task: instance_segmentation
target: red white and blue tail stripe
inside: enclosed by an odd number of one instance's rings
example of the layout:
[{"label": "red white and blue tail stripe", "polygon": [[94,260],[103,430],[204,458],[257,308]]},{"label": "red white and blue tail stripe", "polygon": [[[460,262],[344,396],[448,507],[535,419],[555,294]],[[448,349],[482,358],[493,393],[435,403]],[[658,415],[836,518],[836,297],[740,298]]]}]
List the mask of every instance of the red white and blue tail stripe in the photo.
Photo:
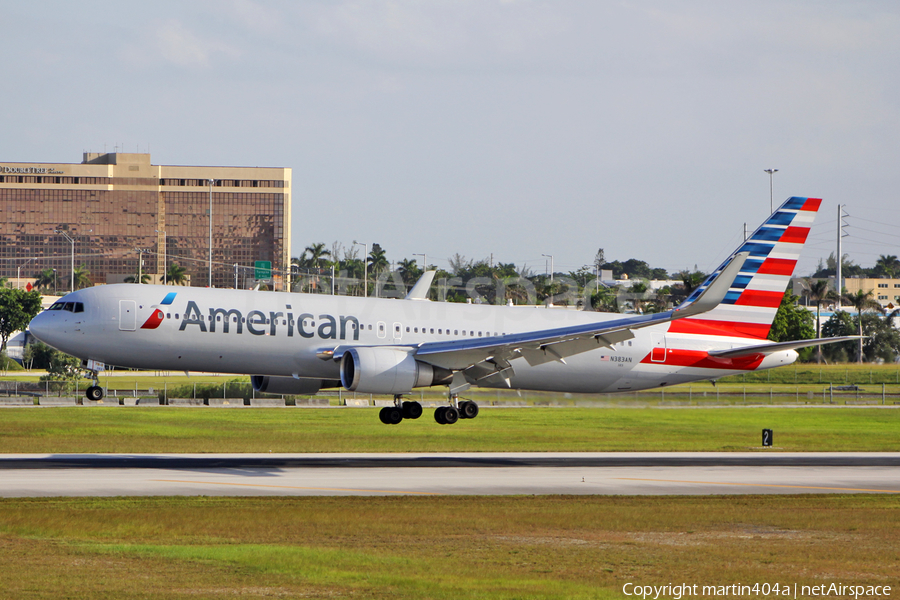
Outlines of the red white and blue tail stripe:
[{"label": "red white and blue tail stripe", "polygon": [[750,253],[741,270],[734,280],[724,300],[714,309],[697,317],[690,317],[672,322],[668,332],[760,339],[766,338],[821,203],[820,199],[813,198],[791,197],[783,204],[699,287],[693,292],[686,302],[693,302],[730,261],[735,254],[742,252]]}]

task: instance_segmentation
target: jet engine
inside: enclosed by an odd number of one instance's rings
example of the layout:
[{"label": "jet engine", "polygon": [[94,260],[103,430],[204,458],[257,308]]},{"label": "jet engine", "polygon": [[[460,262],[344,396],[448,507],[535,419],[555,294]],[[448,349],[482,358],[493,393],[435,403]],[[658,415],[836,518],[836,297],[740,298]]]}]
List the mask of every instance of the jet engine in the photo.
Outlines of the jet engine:
[{"label": "jet engine", "polygon": [[280,377],[255,375],[251,377],[251,382],[254,390],[258,392],[273,394],[300,395],[314,394],[323,388],[334,388],[339,387],[340,382],[332,380],[310,379],[304,378],[298,379],[291,377]]},{"label": "jet engine", "polygon": [[452,378],[452,373],[448,370],[417,361],[408,348],[386,347],[359,347],[347,350],[342,356],[340,372],[342,385],[347,389],[354,392],[394,395],[408,393],[415,387],[423,387],[448,383]]}]

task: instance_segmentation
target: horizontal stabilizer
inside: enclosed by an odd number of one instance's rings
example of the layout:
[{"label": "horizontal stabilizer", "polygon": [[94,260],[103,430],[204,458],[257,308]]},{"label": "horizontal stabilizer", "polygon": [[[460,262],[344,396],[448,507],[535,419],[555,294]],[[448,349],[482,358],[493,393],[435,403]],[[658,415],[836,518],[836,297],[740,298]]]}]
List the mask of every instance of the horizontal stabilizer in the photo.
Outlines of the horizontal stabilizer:
[{"label": "horizontal stabilizer", "polygon": [[792,341],[750,346],[726,350],[710,351],[709,356],[724,358],[736,358],[756,354],[762,354],[766,355],[781,351],[790,350],[794,350],[799,348],[823,345],[827,344],[859,340],[861,336],[844,336],[840,337],[824,338]]}]

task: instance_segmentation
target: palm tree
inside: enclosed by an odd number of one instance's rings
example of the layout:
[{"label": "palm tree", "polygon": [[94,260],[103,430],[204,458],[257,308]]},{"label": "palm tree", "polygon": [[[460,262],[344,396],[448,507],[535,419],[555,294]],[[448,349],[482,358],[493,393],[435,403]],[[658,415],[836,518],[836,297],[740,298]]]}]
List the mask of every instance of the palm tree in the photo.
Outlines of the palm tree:
[{"label": "palm tree", "polygon": [[39,289],[51,287],[54,283],[55,279],[55,274],[53,268],[47,268],[35,274],[35,282],[34,287]]},{"label": "palm tree", "polygon": [[[804,280],[804,287],[806,288],[808,300],[814,302],[816,306],[816,337],[821,339],[820,312],[821,305],[825,302],[831,300],[836,299],[836,294],[831,290],[829,290],[829,284],[827,280],[823,279],[810,279]],[[817,363],[821,363],[822,357],[822,349],[821,345],[817,347]]]},{"label": "palm tree", "polygon": [[858,341],[858,363],[862,363],[863,356],[862,323],[862,317],[864,312],[870,310],[875,310],[883,313],[883,308],[873,297],[874,292],[871,290],[867,291],[859,290],[853,294],[844,294],[843,299],[847,304],[852,306],[857,310],[858,332],[860,338]]},{"label": "palm tree", "polygon": [[137,274],[130,276],[126,277],[124,280],[125,283],[136,283],[147,284],[151,279],[151,275],[147,273],[142,273],[140,277],[140,281],[138,283],[138,278]]},{"label": "palm tree", "polygon": [[307,247],[301,257],[302,259],[308,252],[309,256],[308,261],[310,265],[314,265],[317,269],[319,266],[319,260],[324,257],[331,257],[331,251],[327,249],[325,243],[314,243]]},{"label": "palm tree", "polygon": [[404,283],[411,286],[421,276],[422,272],[418,267],[415,259],[404,259],[398,263],[398,270]]},{"label": "palm tree", "polygon": [[376,274],[388,268],[390,264],[386,258],[386,252],[379,244],[374,243],[368,257],[369,270]]},{"label": "palm tree", "polygon": [[92,286],[93,284],[90,278],[90,272],[83,262],[79,267],[75,268],[74,275],[74,279],[75,289],[79,289]]},{"label": "palm tree", "polygon": [[888,278],[894,279],[900,272],[900,259],[895,255],[880,255],[878,260],[876,262],[876,271]]},{"label": "palm tree", "polygon": [[169,267],[166,273],[167,282],[177,285],[185,285],[186,281],[186,270],[177,263],[172,263]]}]

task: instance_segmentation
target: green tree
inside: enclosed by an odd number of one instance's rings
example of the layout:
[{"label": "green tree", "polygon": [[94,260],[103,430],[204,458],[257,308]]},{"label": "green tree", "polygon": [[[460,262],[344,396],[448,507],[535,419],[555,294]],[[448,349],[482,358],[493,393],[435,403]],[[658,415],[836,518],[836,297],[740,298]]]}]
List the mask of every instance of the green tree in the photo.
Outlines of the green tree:
[{"label": "green tree", "polygon": [[80,289],[92,286],[93,284],[90,278],[90,271],[86,269],[86,265],[82,263],[80,266],[75,268],[74,275],[74,279],[75,289]]},{"label": "green tree", "polygon": [[26,328],[28,324],[41,310],[41,295],[36,291],[28,291],[9,288],[0,288],[0,353],[5,353],[9,337],[15,332]]},{"label": "green tree", "polygon": [[420,278],[424,271],[418,267],[415,259],[403,259],[398,264],[398,271],[404,284],[408,285],[412,285]]},{"label": "green tree", "polygon": [[[840,310],[833,313],[831,317],[822,325],[821,331],[824,338],[834,337],[853,336],[856,332],[856,327],[850,315],[846,311]],[[822,349],[824,358],[826,362],[847,362],[854,350],[854,342],[850,341],[840,343],[826,344]]]},{"label": "green tree", "polygon": [[37,289],[48,289],[53,287],[55,282],[55,272],[51,267],[40,271],[34,274],[35,282],[34,287]]},{"label": "green tree", "polygon": [[900,355],[900,332],[892,325],[892,319],[899,311],[895,311],[885,317],[876,314],[868,313],[863,316],[863,330],[867,336],[864,342],[863,350],[865,358],[869,361],[882,360],[887,363],[894,363]]},{"label": "green tree", "polygon": [[138,281],[138,273],[127,277],[124,280],[125,283],[136,283],[147,284],[151,279],[151,275],[145,272],[141,271],[140,274],[140,281]]},{"label": "green tree", "polygon": [[895,255],[880,255],[876,263],[874,271],[876,275],[886,278],[896,278],[900,273],[900,259]]},{"label": "green tree", "polygon": [[[856,309],[857,315],[858,333],[859,337],[863,335],[863,313],[870,311],[884,312],[882,306],[873,298],[874,292],[871,290],[867,291],[859,290],[856,293],[843,295],[843,301]],[[863,349],[863,338],[858,339],[857,363],[862,363],[864,358]]]},{"label": "green tree", "polygon": [[59,351],[37,340],[33,340],[27,344],[23,351],[23,364],[29,369],[45,370],[49,368],[54,353]]},{"label": "green tree", "polygon": [[185,285],[187,280],[186,277],[186,270],[178,264],[173,262],[169,267],[166,274],[166,279],[168,283],[179,285]]},{"label": "green tree", "polygon": [[[829,282],[824,279],[813,279],[809,278],[803,281],[808,300],[814,302],[816,306],[816,317],[815,321],[816,327],[816,338],[821,338],[821,328],[820,313],[821,305],[825,302],[836,299],[837,295],[831,290],[829,290]],[[822,347],[818,346],[816,351],[817,363],[821,363],[822,359]]]},{"label": "green tree", "polygon": [[[777,342],[811,339],[816,335],[812,314],[805,308],[798,305],[798,297],[788,290],[784,295],[769,332],[768,339],[772,341]],[[810,347],[798,350],[801,360],[809,360],[813,351]]]},{"label": "green tree", "polygon": [[369,272],[374,276],[385,270],[390,266],[386,256],[386,251],[377,243],[373,243],[371,250],[368,257]]},{"label": "green tree", "polygon": [[327,249],[325,243],[313,243],[304,250],[304,256],[308,254],[309,255],[308,259],[310,266],[314,266],[315,268],[319,268],[319,264],[322,258],[331,256],[331,251]]}]

